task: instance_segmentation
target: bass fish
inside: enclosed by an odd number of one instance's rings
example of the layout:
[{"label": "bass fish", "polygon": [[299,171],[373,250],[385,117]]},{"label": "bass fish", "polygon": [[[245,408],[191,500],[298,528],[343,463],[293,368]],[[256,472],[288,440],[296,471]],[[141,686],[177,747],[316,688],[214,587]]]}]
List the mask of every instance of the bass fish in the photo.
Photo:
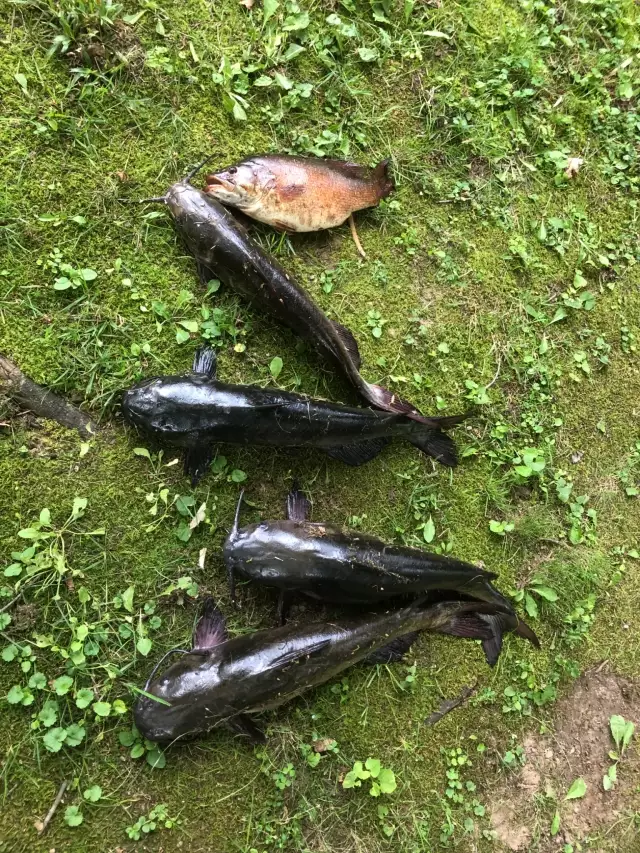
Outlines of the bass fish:
[{"label": "bass fish", "polygon": [[505,630],[514,631],[539,647],[537,636],[516,614],[511,604],[491,583],[498,576],[466,562],[413,548],[388,544],[370,535],[308,520],[309,502],[300,490],[294,488],[287,500],[287,520],[265,521],[242,528],[237,527],[242,497],[239,501],[233,527],[225,543],[223,553],[228,572],[231,595],[235,599],[235,574],[279,590],[279,616],[282,623],[287,598],[295,592],[319,601],[343,605],[368,605],[400,598],[416,598],[427,593],[438,592],[448,598],[454,593],[495,605],[499,612],[488,618],[495,629],[491,641],[484,641],[483,646],[490,666],[497,661],[502,645],[502,635]]},{"label": "bass fish", "polygon": [[191,185],[188,180],[199,170],[195,169],[184,179],[171,186],[165,196],[142,201],[165,203],[174,219],[175,226],[187,249],[195,258],[201,280],[205,283],[215,277],[233,288],[259,312],[283,324],[307,341],[324,357],[336,365],[361,396],[372,405],[383,410],[407,415],[419,420],[422,416],[416,408],[389,390],[366,381],[359,372],[361,361],[357,343],[352,333],[344,326],[328,317],[294,278],[287,273],[270,254],[264,251],[241,224],[217,201]]},{"label": "bass fish", "polygon": [[285,447],[317,447],[330,456],[350,465],[357,466],[372,459],[394,438],[406,440],[445,466],[454,467],[458,461],[453,440],[442,431],[464,421],[465,415],[424,419],[424,423],[406,417],[365,408],[348,407],[273,388],[225,384],[216,380],[216,356],[212,349],[204,347],[196,352],[191,374],[149,378],[124,392],[121,405],[123,414],[127,422],[159,441],[185,450],[185,470],[195,485],[205,472],[212,458],[214,442]]},{"label": "bass fish", "polygon": [[404,608],[378,615],[301,626],[291,625],[254,632],[227,639],[223,617],[209,598],[195,632],[192,650],[185,652],[160,675],[155,675],[165,658],[154,669],[134,709],[135,724],[143,737],[152,741],[169,742],[203,733],[223,724],[256,740],[264,740],[264,735],[248,715],[283,705],[302,693],[328,681],[355,664],[417,630],[475,639],[489,639],[491,629],[477,614],[494,612],[493,606],[479,603],[443,602],[430,607],[418,601]]},{"label": "bass fish", "polygon": [[223,204],[237,208],[250,217],[283,231],[296,232],[311,232],[337,227],[349,219],[357,248],[364,257],[364,253],[357,237],[352,215],[355,211],[375,206],[393,191],[395,184],[389,174],[389,161],[382,161],[373,169],[350,162],[337,160],[272,154],[253,156],[222,171],[206,175],[205,192]]}]

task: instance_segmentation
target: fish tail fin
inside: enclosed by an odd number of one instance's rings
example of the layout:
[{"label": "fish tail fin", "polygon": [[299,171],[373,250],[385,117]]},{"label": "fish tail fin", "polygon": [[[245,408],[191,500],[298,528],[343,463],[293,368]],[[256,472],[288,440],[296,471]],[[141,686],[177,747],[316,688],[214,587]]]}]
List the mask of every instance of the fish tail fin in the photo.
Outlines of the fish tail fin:
[{"label": "fish tail fin", "polygon": [[491,628],[491,637],[482,642],[483,649],[488,665],[493,667],[497,662],[502,649],[504,633],[513,632],[524,638],[528,639],[536,648],[540,648],[540,642],[535,633],[525,622],[521,620],[513,610],[502,610],[492,614],[481,614],[481,618]]},{"label": "fish tail fin", "polygon": [[358,386],[361,393],[371,404],[385,411],[395,414],[403,415],[417,422],[436,429],[449,429],[461,423],[470,417],[472,412],[468,411],[458,415],[448,416],[425,416],[409,402],[383,386],[363,381]]},{"label": "fish tail fin", "polygon": [[411,608],[414,618],[414,625],[430,632],[486,641],[490,640],[494,637],[493,626],[486,621],[486,615],[493,615],[502,611],[495,605],[477,602],[443,601],[436,604],[429,604],[429,597],[415,601]]},{"label": "fish tail fin", "polygon": [[227,638],[227,633],[225,620],[223,615],[216,605],[212,597],[207,597],[203,603],[202,612],[194,630],[192,646],[192,650],[197,651],[203,651],[210,650],[224,642]]},{"label": "fish tail fin", "polygon": [[389,196],[395,189],[395,182],[392,175],[390,173],[390,159],[385,159],[378,164],[374,170],[374,175],[378,181],[379,189],[379,199],[383,199]]},{"label": "fish tail fin", "polygon": [[359,389],[363,396],[374,406],[388,412],[395,414],[404,415],[420,422],[431,422],[431,419],[425,417],[411,404],[392,391],[376,384],[368,383],[364,379],[359,387]]},{"label": "fish tail fin", "polygon": [[539,638],[530,626],[523,620],[518,617],[518,622],[516,628],[514,629],[514,633],[523,638],[528,640],[536,649],[541,649],[541,644]]}]

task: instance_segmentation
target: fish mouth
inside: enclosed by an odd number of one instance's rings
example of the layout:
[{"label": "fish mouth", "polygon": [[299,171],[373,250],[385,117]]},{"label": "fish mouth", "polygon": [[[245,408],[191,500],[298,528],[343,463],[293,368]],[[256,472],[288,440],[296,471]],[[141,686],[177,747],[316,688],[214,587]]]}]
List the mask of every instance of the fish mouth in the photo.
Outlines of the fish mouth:
[{"label": "fish mouth", "polygon": [[215,188],[221,188],[230,193],[235,193],[236,189],[235,185],[221,177],[214,174],[208,174],[205,179],[206,183],[205,188],[205,192],[209,192]]}]

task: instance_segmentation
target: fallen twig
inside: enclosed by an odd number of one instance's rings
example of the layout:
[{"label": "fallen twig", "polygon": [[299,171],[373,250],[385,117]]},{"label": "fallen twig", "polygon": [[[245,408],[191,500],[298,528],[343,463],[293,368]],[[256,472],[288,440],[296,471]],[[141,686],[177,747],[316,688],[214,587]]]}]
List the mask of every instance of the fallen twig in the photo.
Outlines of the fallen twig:
[{"label": "fallen twig", "polygon": [[476,692],[478,683],[477,681],[472,685],[466,686],[457,697],[443,701],[438,709],[427,717],[424,722],[426,726],[431,726],[437,723],[445,716],[453,710],[463,704]]},{"label": "fallen twig", "polygon": [[37,416],[54,420],[65,427],[76,430],[86,437],[96,433],[96,429],[90,418],[74,406],[50,391],[29,379],[11,360],[0,354],[0,390],[19,403],[22,407],[31,411]]},{"label": "fallen twig", "polygon": [[38,828],[38,834],[40,835],[44,834],[60,803],[69,784],[70,783],[66,780],[61,784],[57,794],[47,814],[41,824],[37,824]]},{"label": "fallen twig", "polygon": [[366,254],[360,242],[357,232],[354,219],[352,213],[349,217],[349,221],[352,237],[358,251],[361,256],[365,259],[367,258]]}]

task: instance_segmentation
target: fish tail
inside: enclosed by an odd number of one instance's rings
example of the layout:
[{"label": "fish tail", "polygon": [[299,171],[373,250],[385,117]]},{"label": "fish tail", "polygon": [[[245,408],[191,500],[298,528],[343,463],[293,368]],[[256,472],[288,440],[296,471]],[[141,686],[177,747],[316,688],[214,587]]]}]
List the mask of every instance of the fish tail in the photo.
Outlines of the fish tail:
[{"label": "fish tail", "polygon": [[482,641],[483,650],[488,664],[492,667],[497,663],[502,648],[504,634],[512,632],[530,641],[535,648],[540,648],[540,643],[538,637],[528,625],[520,619],[510,606],[508,610],[500,610],[492,614],[481,614],[481,619],[491,628],[491,637]]},{"label": "fish tail", "polygon": [[[414,446],[446,467],[455,467],[458,463],[458,456],[456,446],[452,438],[443,431],[451,428],[462,422],[467,418],[469,414],[465,413],[460,415],[443,417],[423,418],[425,429],[414,428],[407,438]],[[412,419],[417,422],[417,418]]]},{"label": "fish tail", "polygon": [[395,189],[395,182],[392,175],[390,173],[390,159],[385,159],[378,164],[374,169],[374,173],[379,185],[379,199],[383,199],[389,196]]},{"label": "fish tail", "polygon": [[411,404],[395,393],[379,385],[366,382],[358,373],[360,381],[358,381],[358,387],[363,396],[374,406],[390,413],[403,415],[424,423],[431,422],[431,419],[425,417]]}]

